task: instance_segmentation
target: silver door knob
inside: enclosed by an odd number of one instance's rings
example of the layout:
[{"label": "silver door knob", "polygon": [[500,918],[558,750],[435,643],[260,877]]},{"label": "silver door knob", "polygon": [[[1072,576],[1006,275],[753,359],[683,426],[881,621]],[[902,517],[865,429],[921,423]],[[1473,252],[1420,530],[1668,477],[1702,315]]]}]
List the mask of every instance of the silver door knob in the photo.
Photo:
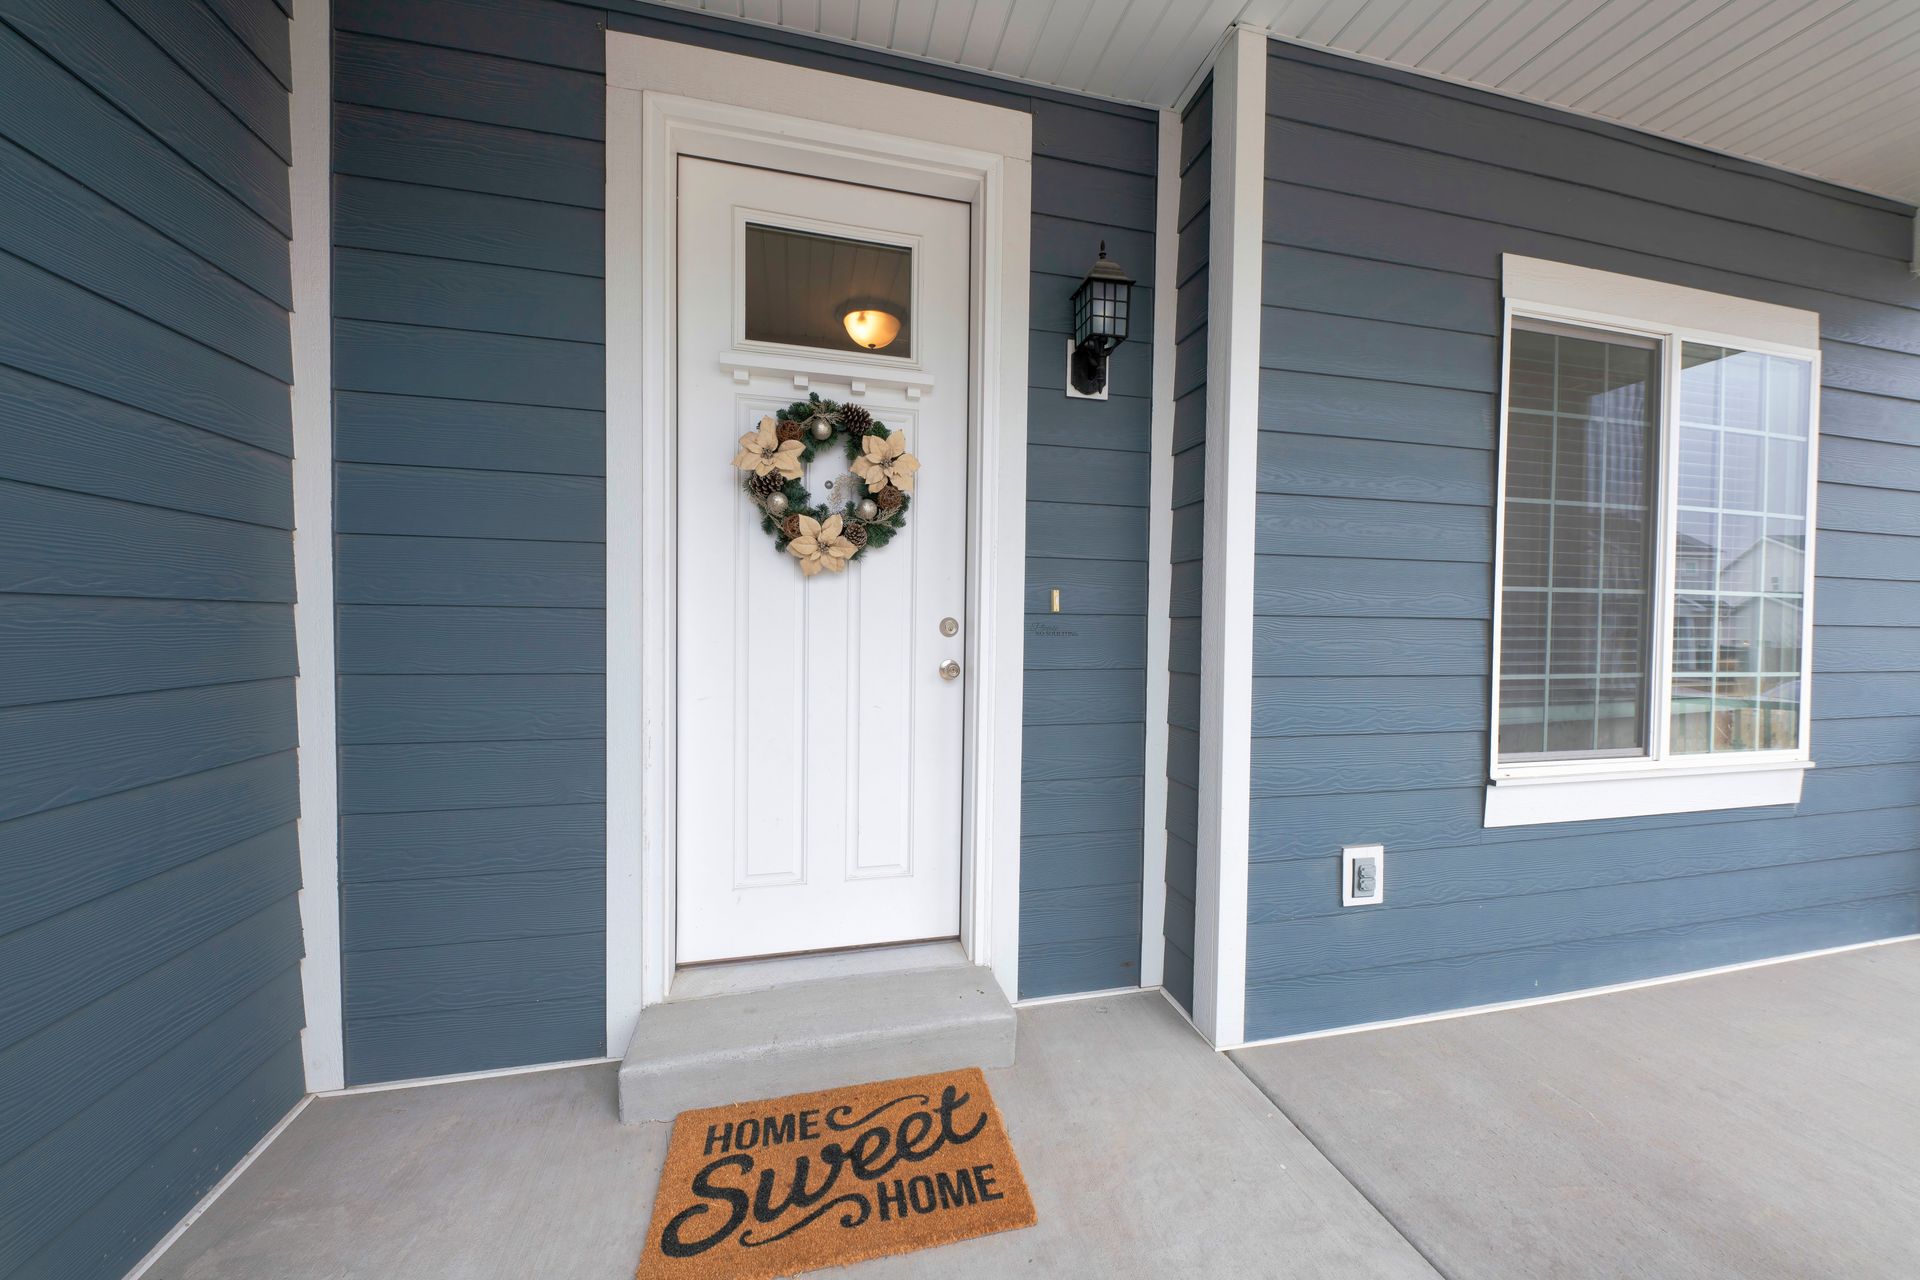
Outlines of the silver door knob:
[{"label": "silver door knob", "polygon": [[939,631],[942,636],[950,638],[956,635],[959,629],[959,625],[956,619],[951,617],[944,617],[939,624]]},{"label": "silver door knob", "polygon": [[961,666],[956,660],[948,659],[939,666],[939,674],[944,680],[951,681],[957,679],[961,673]]}]

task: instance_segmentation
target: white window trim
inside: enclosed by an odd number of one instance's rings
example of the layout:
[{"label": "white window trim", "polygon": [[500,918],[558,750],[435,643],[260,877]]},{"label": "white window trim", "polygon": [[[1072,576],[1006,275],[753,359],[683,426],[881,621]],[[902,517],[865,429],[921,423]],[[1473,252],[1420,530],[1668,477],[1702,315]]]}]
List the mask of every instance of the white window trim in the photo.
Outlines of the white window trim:
[{"label": "white window trim", "polygon": [[[1498,827],[1799,803],[1805,771],[1813,766],[1810,747],[1820,380],[1819,318],[1817,313],[1538,259],[1503,255],[1505,310],[1502,334],[1491,673],[1485,826]],[[1516,317],[1558,321],[1656,338],[1662,342],[1661,452],[1649,683],[1655,702],[1649,725],[1649,753],[1629,758],[1505,762],[1498,759],[1499,691],[1504,564],[1511,331]],[[1692,341],[1805,359],[1810,363],[1806,578],[1802,625],[1799,746],[1793,750],[1748,752],[1718,758],[1667,755],[1669,679],[1673,657],[1672,617],[1675,556],[1672,533],[1678,439],[1675,423],[1682,343]]]}]

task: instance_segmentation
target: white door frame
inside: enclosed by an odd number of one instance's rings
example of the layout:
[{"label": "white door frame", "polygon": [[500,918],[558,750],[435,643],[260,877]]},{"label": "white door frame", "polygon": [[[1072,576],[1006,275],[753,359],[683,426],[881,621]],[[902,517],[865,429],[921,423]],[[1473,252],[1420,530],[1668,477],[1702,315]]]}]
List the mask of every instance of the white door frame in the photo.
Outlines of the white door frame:
[{"label": "white door frame", "polygon": [[804,67],[612,31],[607,33],[606,225],[607,751],[607,1050],[622,1055],[642,1007],[664,1000],[672,977],[675,855],[674,337],[676,160],[685,153],[964,201],[974,209],[970,350],[966,723],[961,940],[974,963],[988,965],[1010,1000],[1018,993],[1020,770],[1022,728],[1031,117],[1025,113]]}]

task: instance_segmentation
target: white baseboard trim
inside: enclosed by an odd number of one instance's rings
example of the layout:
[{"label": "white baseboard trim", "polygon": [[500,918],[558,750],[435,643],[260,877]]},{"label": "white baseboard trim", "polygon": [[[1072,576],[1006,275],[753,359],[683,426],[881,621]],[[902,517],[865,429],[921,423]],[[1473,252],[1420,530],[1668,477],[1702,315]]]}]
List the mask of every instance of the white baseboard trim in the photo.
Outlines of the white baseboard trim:
[{"label": "white baseboard trim", "polygon": [[1012,1003],[1016,1009],[1135,994],[1159,988],[1139,985],[1114,987],[1089,991],[1064,993],[1050,996],[1023,998]]},{"label": "white baseboard trim", "polygon": [[241,1160],[216,1183],[173,1228],[168,1231],[126,1275],[125,1280],[139,1280],[160,1258],[213,1204],[292,1123],[313,1100],[315,1095],[307,1094],[251,1147]]},{"label": "white baseboard trim", "polygon": [[1354,1034],[1514,1010],[1636,990],[1894,944],[1920,941],[1920,934],[1909,934],[1713,967],[1511,1001],[1472,1006],[1397,1019],[1356,1024],[1284,1036],[1247,1041],[1233,1049],[1252,1048]]},{"label": "white baseboard trim", "polygon": [[315,1096],[326,1098],[346,1097],[400,1090],[563,1070],[620,1061],[616,1056],[601,1056],[578,1059],[427,1077],[373,1083],[326,1091]]}]

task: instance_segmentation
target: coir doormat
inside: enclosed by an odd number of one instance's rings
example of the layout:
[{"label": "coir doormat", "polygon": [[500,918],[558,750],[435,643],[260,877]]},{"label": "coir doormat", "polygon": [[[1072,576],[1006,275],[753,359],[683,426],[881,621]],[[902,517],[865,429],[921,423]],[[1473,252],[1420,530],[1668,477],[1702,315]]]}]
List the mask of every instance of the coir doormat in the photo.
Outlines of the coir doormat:
[{"label": "coir doormat", "polygon": [[976,1068],[684,1112],[676,1118],[637,1280],[750,1280],[784,1276],[1033,1225],[1036,1211],[984,1077]]}]

